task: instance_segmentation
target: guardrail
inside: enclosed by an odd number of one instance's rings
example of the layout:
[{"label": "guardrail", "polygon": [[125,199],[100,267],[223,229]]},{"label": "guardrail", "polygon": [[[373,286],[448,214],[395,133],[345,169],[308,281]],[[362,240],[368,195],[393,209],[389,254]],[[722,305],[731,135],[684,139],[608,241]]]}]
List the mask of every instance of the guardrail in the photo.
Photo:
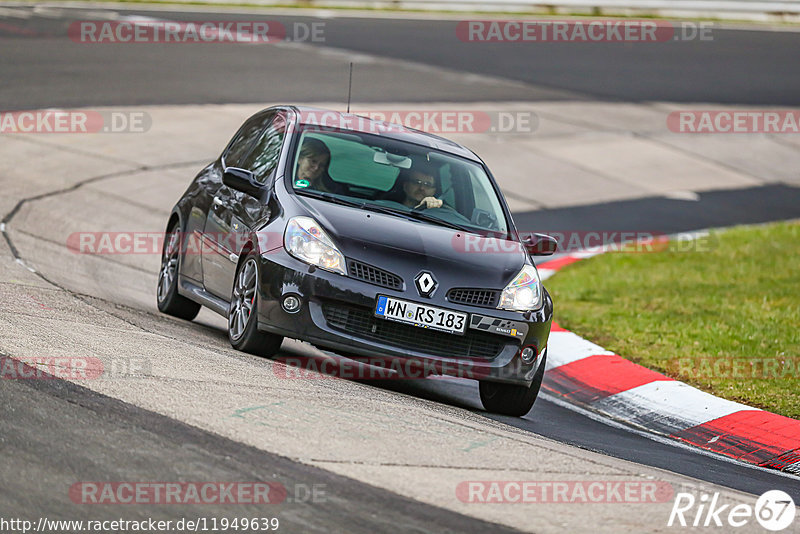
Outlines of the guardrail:
[{"label": "guardrail", "polygon": [[390,9],[425,11],[454,11],[560,15],[571,14],[643,16],[650,15],[670,17],[691,17],[800,22],[800,1],[794,0],[582,0],[346,0],[173,0],[174,3],[260,5],[275,7]]},{"label": "guardrail", "polygon": [[[572,8],[606,11],[668,11],[713,12],[718,11],[729,12],[777,14],[800,14],[800,2],[779,0],[767,1],[733,0],[549,0],[541,2],[531,2],[531,0],[448,0],[437,0],[441,4],[460,4],[466,6],[480,5],[486,8],[491,7],[500,11],[499,6],[508,7],[527,7],[533,9],[545,9]],[[402,0],[401,4],[414,5],[428,3],[423,0]]]}]

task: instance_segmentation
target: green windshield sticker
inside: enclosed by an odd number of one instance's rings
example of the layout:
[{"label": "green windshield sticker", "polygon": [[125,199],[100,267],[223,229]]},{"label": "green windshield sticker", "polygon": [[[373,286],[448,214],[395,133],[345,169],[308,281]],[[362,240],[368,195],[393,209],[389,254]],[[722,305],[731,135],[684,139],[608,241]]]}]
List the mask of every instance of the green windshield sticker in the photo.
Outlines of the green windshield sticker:
[{"label": "green windshield sticker", "polygon": [[310,186],[310,182],[304,179],[300,179],[295,182],[295,187],[302,188],[306,188]]}]

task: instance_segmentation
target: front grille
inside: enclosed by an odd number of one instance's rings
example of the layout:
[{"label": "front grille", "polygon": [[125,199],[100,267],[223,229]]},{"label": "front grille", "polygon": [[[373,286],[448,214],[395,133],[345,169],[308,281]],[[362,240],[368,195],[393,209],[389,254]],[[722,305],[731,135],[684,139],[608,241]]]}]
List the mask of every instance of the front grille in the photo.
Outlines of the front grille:
[{"label": "front grille", "polygon": [[496,308],[499,300],[500,291],[496,290],[460,288],[454,288],[449,291],[447,295],[447,300],[451,302],[467,305]]},{"label": "front grille", "polygon": [[403,280],[399,277],[389,272],[358,261],[350,260],[348,263],[349,276],[362,280],[366,282],[386,288],[397,290],[402,290],[403,286]]},{"label": "front grille", "polygon": [[326,302],[323,305],[323,313],[330,327],[370,341],[377,341],[385,344],[442,357],[493,360],[510,340],[502,336],[468,329],[464,335],[451,334],[400,323],[375,317],[370,309],[340,303]]}]

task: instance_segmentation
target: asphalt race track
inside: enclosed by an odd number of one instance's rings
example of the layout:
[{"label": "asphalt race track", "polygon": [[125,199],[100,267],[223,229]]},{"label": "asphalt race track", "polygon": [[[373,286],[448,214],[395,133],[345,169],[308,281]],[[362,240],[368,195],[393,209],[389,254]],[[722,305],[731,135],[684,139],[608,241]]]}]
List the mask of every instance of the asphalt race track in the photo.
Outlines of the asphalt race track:
[{"label": "asphalt race track", "polygon": [[[145,145],[110,139],[84,148],[79,140],[34,143],[14,137],[15,149],[1,147],[0,174],[15,175],[19,160],[52,175],[46,190],[27,190],[25,184],[14,185],[0,204],[2,222],[14,231],[5,234],[10,267],[22,269],[13,260],[36,265],[38,274],[2,274],[3,299],[17,320],[1,319],[8,335],[0,339],[0,355],[15,355],[16,342],[10,333],[43,327],[35,313],[15,299],[43,298],[65,323],[76,322],[76,336],[93,328],[123,331],[118,357],[138,350],[164,365],[180,364],[183,382],[164,380],[154,392],[122,384],[119,393],[59,380],[2,381],[0,427],[0,515],[35,518],[45,511],[61,517],[79,517],[63,490],[78,480],[282,480],[292,503],[277,513],[288,532],[482,532],[516,528],[554,532],[563,525],[554,519],[532,525],[519,517],[503,522],[501,512],[472,513],[414,485],[414,470],[430,470],[437,458],[381,460],[386,474],[372,475],[366,450],[359,448],[351,465],[341,459],[356,441],[330,446],[341,456],[313,456],[320,444],[303,443],[305,423],[235,427],[230,416],[218,427],[207,418],[216,386],[234,397],[240,387],[255,399],[263,389],[260,374],[272,375],[269,364],[231,351],[219,318],[205,311],[191,324],[164,317],[155,312],[153,258],[111,267],[125,274],[121,281],[100,270],[103,262],[80,265],[83,259],[57,249],[64,241],[48,242],[41,214],[113,226],[117,219],[159,221],[199,167],[216,155],[187,136],[204,125],[204,111],[226,130],[212,133],[219,147],[244,116],[207,105],[288,102],[337,102],[347,94],[346,61],[356,62],[354,103],[497,102],[559,103],[704,103],[749,106],[797,106],[800,102],[800,32],[720,29],[712,42],[673,42],[662,47],[576,44],[535,47],[467,44],[455,40],[455,21],[259,15],[247,19],[279,20],[287,25],[325,21],[325,42],[271,47],[227,45],[88,45],[70,42],[65,35],[71,21],[96,18],[106,9],[0,8],[0,106],[4,111],[61,107],[160,108],[184,118],[190,127],[176,128],[176,156],[160,153],[169,136]],[[363,445],[392,456],[398,445],[385,444],[385,434],[398,424],[434,448],[440,438],[404,419],[405,412],[434,414],[450,425],[435,431],[448,435],[471,429],[497,433],[490,440],[528,444],[553,452],[552,468],[546,457],[522,457],[517,468],[535,475],[588,472],[583,465],[599,466],[595,476],[663,476],[677,488],[693,479],[700,488],[730,488],[734,499],[780,487],[800,503],[800,481],[793,477],[756,468],[659,440],[590,417],[544,395],[524,419],[495,416],[482,412],[475,382],[451,380],[410,380],[334,385],[279,384],[293,402],[306,395],[323,399],[273,416],[290,418],[305,410],[309,421],[335,420],[335,406],[364,423]],[[667,233],[800,217],[800,182],[763,180],[751,184],[700,192],[692,203],[655,193],[579,204],[532,207],[521,200],[514,217],[521,228],[618,229],[660,229]],[[264,512],[254,507],[136,507],[117,505],[82,513],[88,517],[255,516]],[[172,20],[241,20],[243,15],[136,10],[123,13]],[[296,430],[296,450],[276,450],[286,436],[260,437],[258,428]],[[68,334],[43,332],[40,349],[64,347]],[[352,407],[381,405],[396,410],[375,421]],[[664,529],[663,524],[648,524],[633,511],[623,521],[641,531]],[[311,503],[298,495],[314,484],[326,490],[328,499]],[[66,154],[76,170],[47,167],[48,158]],[[207,357],[219,367],[207,371],[215,385],[205,390],[202,359]],[[314,432],[314,441],[336,440],[337,428]],[[611,528],[617,512],[609,505],[604,525]],[[143,179],[139,190],[124,182],[127,175]],[[309,347],[284,344],[289,353],[303,354]],[[186,359],[174,360],[168,351],[186,350]],[[580,520],[563,519],[568,528],[582,528]],[[193,115],[181,115],[180,107],[192,105]],[[108,172],[95,172],[104,157]],[[95,338],[80,347],[95,349]],[[198,387],[197,399],[185,389]]]},{"label": "asphalt race track", "polygon": [[[800,33],[727,29],[715,30],[712,41],[693,40],[635,46],[617,43],[539,43],[534,47],[493,43],[465,43],[456,38],[457,20],[441,21],[347,18],[346,14],[334,12],[335,18],[274,15],[249,15],[247,20],[280,21],[290,32],[293,24],[325,23],[324,43],[302,42],[310,45],[426,64],[434,67],[485,76],[495,76],[525,84],[513,90],[508,88],[430,86],[393,83],[385,70],[368,64],[358,66],[354,79],[353,101],[471,101],[505,99],[582,99],[621,101],[660,101],[783,106],[797,105],[800,100],[800,73],[795,59]],[[65,36],[69,21],[94,19],[75,12],[54,14],[53,18],[7,19],[14,27],[0,28],[0,36],[15,37],[0,61],[6,80],[25,80],[30,91],[14,92],[14,84],[4,84],[0,97],[12,110],[48,106],[89,106],[135,104],[246,103],[267,100],[329,101],[347,97],[347,73],[333,64],[297,64],[288,57],[267,57],[259,47],[238,47],[232,55],[230,46],[206,47],[200,52],[189,47],[152,46],[84,46],[64,49],[53,36]],[[135,10],[128,13],[172,20],[188,19],[183,13]],[[241,15],[192,13],[191,21],[241,20]],[[88,94],[81,75],[91,74],[92,91]],[[292,83],[303,72],[309,83]],[[56,67],[56,73],[39,67],[50,64]],[[68,60],[71,69],[62,68]]]}]

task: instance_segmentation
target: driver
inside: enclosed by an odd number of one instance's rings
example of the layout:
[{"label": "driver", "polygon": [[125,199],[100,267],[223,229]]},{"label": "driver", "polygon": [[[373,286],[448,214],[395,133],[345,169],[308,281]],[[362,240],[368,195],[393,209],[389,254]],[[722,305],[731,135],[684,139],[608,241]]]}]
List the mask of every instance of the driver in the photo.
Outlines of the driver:
[{"label": "driver", "polygon": [[402,190],[405,197],[402,203],[408,207],[414,209],[422,209],[441,208],[444,202],[434,196],[438,190],[438,182],[435,169],[425,166],[418,166],[414,168],[402,170],[399,177],[402,181]]}]

